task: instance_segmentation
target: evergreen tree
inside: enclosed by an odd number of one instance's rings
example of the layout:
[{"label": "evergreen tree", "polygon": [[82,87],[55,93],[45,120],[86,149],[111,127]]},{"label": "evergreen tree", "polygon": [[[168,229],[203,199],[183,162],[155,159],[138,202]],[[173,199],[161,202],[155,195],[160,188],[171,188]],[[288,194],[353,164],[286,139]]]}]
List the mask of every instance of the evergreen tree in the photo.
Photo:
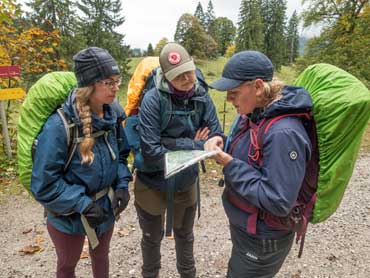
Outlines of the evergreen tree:
[{"label": "evergreen tree", "polygon": [[117,61],[120,67],[123,77],[128,77],[128,66],[129,46],[125,45],[123,41],[124,37],[125,36],[113,30],[124,23],[125,19],[121,14],[122,8],[120,0],[81,0],[78,6],[82,13],[79,24],[86,40],[87,45],[101,47],[107,49]]},{"label": "evergreen tree", "polygon": [[150,42],[147,48],[146,55],[149,56],[154,56],[154,51],[153,47],[151,43]]},{"label": "evergreen tree", "polygon": [[205,28],[204,28],[207,33],[209,32],[209,29],[212,23],[216,18],[212,1],[210,0],[208,3],[207,8],[207,12],[205,14]]},{"label": "evergreen tree", "polygon": [[132,48],[134,49],[130,49],[130,57],[140,57],[142,56],[142,52],[140,48]]},{"label": "evergreen tree", "polygon": [[195,11],[194,16],[197,17],[197,18],[199,22],[206,31],[206,20],[203,8],[200,2],[199,1]]},{"label": "evergreen tree", "polygon": [[69,35],[73,32],[75,25],[75,20],[76,15],[73,2],[69,0],[33,0],[25,4],[32,10],[28,15],[32,22],[37,26],[41,28],[46,31],[52,31],[58,29],[61,35]]},{"label": "evergreen tree", "polygon": [[286,41],[287,49],[288,59],[290,63],[294,63],[295,59],[298,57],[299,53],[299,35],[298,30],[299,20],[296,11],[294,11],[289,21],[287,29],[287,43]]},{"label": "evergreen tree", "polygon": [[263,51],[264,34],[263,33],[263,23],[261,13],[261,0],[243,0],[240,7],[238,27],[236,41],[236,52],[250,49],[251,50],[256,50]]},{"label": "evergreen tree", "polygon": [[227,49],[229,45],[233,43],[235,37],[236,29],[232,21],[229,19],[225,17],[217,17],[212,23],[209,30],[209,33],[214,39],[218,45],[218,51],[220,55],[225,55],[226,49]]},{"label": "evergreen tree", "polygon": [[264,53],[270,58],[273,63],[276,70],[279,70],[286,60],[285,49],[286,38],[285,37],[286,10],[286,0],[262,0],[262,11],[264,30]]}]

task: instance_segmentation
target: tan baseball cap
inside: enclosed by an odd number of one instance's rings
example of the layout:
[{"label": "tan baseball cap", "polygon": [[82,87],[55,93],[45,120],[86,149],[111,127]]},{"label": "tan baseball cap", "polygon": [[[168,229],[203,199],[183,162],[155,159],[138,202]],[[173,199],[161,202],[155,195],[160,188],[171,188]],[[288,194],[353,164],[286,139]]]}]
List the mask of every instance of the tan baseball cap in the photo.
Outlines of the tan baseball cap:
[{"label": "tan baseball cap", "polygon": [[192,58],[184,47],[179,44],[171,42],[166,44],[162,49],[160,55],[159,60],[161,68],[167,80],[171,81],[184,72],[193,71],[196,69],[194,62]]}]

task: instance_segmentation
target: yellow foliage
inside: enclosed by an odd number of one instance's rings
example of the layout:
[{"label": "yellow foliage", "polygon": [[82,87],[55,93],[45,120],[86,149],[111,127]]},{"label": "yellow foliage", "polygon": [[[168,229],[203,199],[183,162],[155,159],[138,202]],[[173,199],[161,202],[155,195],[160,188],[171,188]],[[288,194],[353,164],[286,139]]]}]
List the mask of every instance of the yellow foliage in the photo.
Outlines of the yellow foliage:
[{"label": "yellow foliage", "polygon": [[229,58],[235,53],[235,44],[232,44],[228,46],[226,51],[225,54],[226,57]]}]

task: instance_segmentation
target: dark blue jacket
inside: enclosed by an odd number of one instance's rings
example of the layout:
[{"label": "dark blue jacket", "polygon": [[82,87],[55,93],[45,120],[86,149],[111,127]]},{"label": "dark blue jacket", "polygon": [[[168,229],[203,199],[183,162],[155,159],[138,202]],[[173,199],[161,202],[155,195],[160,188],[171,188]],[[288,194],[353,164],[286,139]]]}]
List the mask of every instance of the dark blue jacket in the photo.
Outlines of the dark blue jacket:
[{"label": "dark blue jacket", "polygon": [[[311,155],[311,142],[301,120],[296,117],[288,117],[275,122],[264,136],[263,145],[263,164],[261,168],[253,162],[253,166],[248,163],[248,151],[250,144],[250,134],[248,130],[235,145],[231,154],[233,158],[231,162],[224,167],[223,171],[225,178],[226,187],[223,197],[223,202],[226,213],[231,223],[246,231],[246,225],[249,214],[234,206],[227,197],[225,192],[229,190],[242,200],[272,214],[280,217],[285,216],[290,212],[297,198],[305,174],[306,164]],[[312,108],[312,101],[308,92],[302,88],[289,86],[283,88],[282,98],[271,105],[258,117],[257,122],[264,117],[268,118],[287,113],[309,112]],[[266,226],[263,221],[259,220],[257,226],[257,237],[270,238],[278,238],[287,232],[278,231]],[[231,144],[233,144],[233,139],[238,132],[239,126],[231,135]]]},{"label": "dark blue jacket", "polygon": [[[196,115],[191,116],[190,121],[188,117],[181,115],[172,115],[165,129],[161,131],[161,114],[166,112],[161,110],[161,105],[158,89],[163,94],[167,94],[167,97],[171,97],[171,93],[160,69],[158,68],[155,81],[156,87],[148,91],[144,96],[139,114],[139,125],[140,143],[142,154],[144,158],[144,163],[148,165],[153,164],[164,166],[164,154],[169,150],[203,150],[204,140],[193,140],[197,130],[206,126],[210,129],[210,135],[221,132],[221,127],[218,120],[215,107],[205,87],[197,81],[195,95],[188,100],[181,101],[171,98],[172,106],[172,111],[196,111]],[[145,183],[158,190],[165,191],[170,180],[175,182],[177,191],[186,191],[195,181],[198,175],[198,165],[193,165],[167,180],[164,179],[164,171],[162,170],[150,173],[138,171],[138,177]],[[197,109],[193,109],[196,105]]]},{"label": "dark blue jacket", "polygon": [[[49,212],[48,219],[54,227],[60,231],[70,234],[85,234],[84,229],[80,220],[80,215],[93,201],[90,196],[111,185],[114,189],[127,188],[132,176],[127,167],[127,157],[129,153],[127,142],[121,123],[124,117],[124,112],[113,109],[113,105],[117,106],[119,104],[104,105],[104,119],[99,118],[96,114],[92,114],[92,120],[93,132],[103,130],[110,131],[107,139],[116,156],[114,161],[103,136],[95,138],[95,144],[92,149],[95,158],[91,165],[87,164],[81,165],[81,157],[78,146],[66,171],[64,173],[64,166],[67,158],[68,150],[65,128],[59,115],[55,113],[49,117],[38,137],[38,144],[35,154],[32,172],[31,185],[31,190],[34,196]],[[76,124],[82,137],[82,124],[76,110],[74,93],[72,92],[63,106],[66,117]],[[105,196],[96,202],[108,211],[110,216],[108,221],[97,227],[96,231],[98,235],[103,233],[114,223],[114,219],[109,199]],[[65,214],[73,213],[69,216],[56,216],[56,214]]]}]

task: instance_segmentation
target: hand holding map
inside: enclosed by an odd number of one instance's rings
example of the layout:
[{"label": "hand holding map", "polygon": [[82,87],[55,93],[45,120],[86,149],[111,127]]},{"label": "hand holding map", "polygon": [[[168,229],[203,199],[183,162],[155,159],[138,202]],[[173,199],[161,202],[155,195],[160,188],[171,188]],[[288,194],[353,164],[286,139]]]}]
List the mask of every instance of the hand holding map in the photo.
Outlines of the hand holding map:
[{"label": "hand holding map", "polygon": [[218,150],[206,151],[202,150],[183,150],[179,151],[170,151],[165,154],[165,178],[167,179],[172,176],[179,172],[196,163],[200,161],[210,157],[222,151]]}]

